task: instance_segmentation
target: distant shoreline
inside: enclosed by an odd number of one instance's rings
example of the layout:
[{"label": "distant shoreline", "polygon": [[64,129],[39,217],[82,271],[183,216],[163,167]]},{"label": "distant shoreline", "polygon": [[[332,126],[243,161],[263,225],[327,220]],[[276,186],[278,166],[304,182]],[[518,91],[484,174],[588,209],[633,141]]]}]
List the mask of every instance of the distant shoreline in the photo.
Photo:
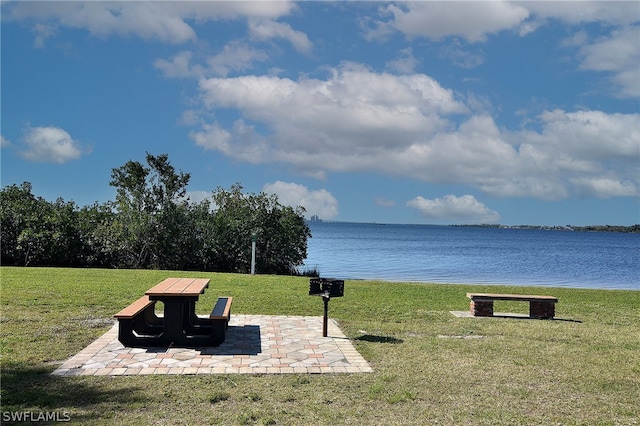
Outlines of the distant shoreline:
[{"label": "distant shoreline", "polygon": [[560,231],[604,232],[640,233],[640,224],[627,226],[619,225],[590,225],[584,226],[566,225],[562,226],[538,225],[513,225],[491,224],[445,224],[441,225],[435,224],[403,224],[389,223],[367,222],[358,222],[342,221],[326,220],[320,219],[315,216],[311,220],[307,220],[307,223],[328,223],[361,224],[384,225],[415,225],[438,226],[464,227],[481,228],[516,229],[547,230]]},{"label": "distant shoreline", "polygon": [[496,228],[509,229],[525,229],[548,230],[571,231],[596,232],[612,232],[635,233],[640,233],[640,224],[628,226],[608,225],[599,225],[577,226],[572,225],[560,226],[528,225],[503,225],[482,224],[478,225],[452,225],[450,226],[471,227]]}]

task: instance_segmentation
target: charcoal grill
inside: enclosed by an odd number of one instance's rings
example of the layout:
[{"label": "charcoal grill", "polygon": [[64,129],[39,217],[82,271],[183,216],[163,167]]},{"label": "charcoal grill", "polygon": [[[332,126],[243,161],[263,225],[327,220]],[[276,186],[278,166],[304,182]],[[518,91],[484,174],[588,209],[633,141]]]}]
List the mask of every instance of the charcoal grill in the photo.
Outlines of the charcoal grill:
[{"label": "charcoal grill", "polygon": [[322,297],[324,304],[323,333],[323,337],[327,337],[328,321],[328,304],[331,297],[344,297],[344,280],[340,280],[331,278],[310,278],[309,295]]}]

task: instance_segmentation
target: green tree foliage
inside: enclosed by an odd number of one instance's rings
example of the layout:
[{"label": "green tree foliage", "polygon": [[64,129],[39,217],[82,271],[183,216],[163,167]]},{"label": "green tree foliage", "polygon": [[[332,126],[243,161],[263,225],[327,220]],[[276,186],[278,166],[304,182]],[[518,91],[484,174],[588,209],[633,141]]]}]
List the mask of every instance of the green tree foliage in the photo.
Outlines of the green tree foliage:
[{"label": "green tree foliage", "polygon": [[92,205],[83,207],[78,211],[76,224],[78,233],[82,242],[83,249],[79,258],[81,266],[112,267],[123,267],[119,260],[122,249],[122,243],[119,238],[121,234],[120,230],[121,224],[117,219],[114,207],[113,202],[102,204],[95,203]]},{"label": "green tree foliage", "polygon": [[136,161],[129,161],[120,168],[113,169],[110,184],[117,189],[116,201],[115,205],[118,213],[118,220],[114,231],[119,233],[119,238],[122,243],[120,262],[126,267],[137,268],[150,267],[158,269],[176,269],[182,266],[180,260],[180,246],[181,226],[187,219],[187,200],[183,198],[191,175],[177,172],[169,162],[167,155],[153,156],[147,152],[146,158],[149,168]]},{"label": "green tree foliage", "polygon": [[6,187],[0,192],[0,219],[2,223],[2,263],[16,265],[84,266],[98,267],[198,270],[249,273],[251,265],[251,235],[257,235],[256,270],[260,273],[293,273],[306,257],[308,239],[311,235],[304,219],[302,206],[295,209],[280,204],[276,196],[264,194],[244,194],[239,183],[228,189],[218,188],[213,192],[212,201],[192,203],[185,197],[190,175],[175,170],[165,155],[153,156],[147,152],[145,165],[136,161],[130,161],[112,171],[110,184],[116,188],[116,200],[79,208],[73,203],[59,199],[52,203],[33,195],[30,182]]},{"label": "green tree foliage", "polygon": [[20,186],[12,185],[2,190],[0,204],[0,218],[2,225],[2,263],[32,265],[76,264],[75,256],[81,249],[81,240],[73,227],[76,220],[76,205],[72,202],[66,203],[60,198],[52,204],[40,197],[35,197],[31,192],[31,184],[26,182]]},{"label": "green tree foliage", "polygon": [[295,267],[301,264],[306,257],[307,239],[311,234],[303,216],[304,210],[301,206],[294,210],[288,206],[281,205],[275,195],[259,194],[243,194],[241,184],[235,184],[228,190],[219,187],[212,195],[216,209],[213,219],[214,228],[213,233],[215,239],[213,248],[214,258],[219,265],[223,265],[226,271],[245,272],[250,271],[251,248],[248,242],[255,236],[257,240],[256,245],[257,256],[256,261],[256,271],[264,273],[287,274],[294,272]]}]

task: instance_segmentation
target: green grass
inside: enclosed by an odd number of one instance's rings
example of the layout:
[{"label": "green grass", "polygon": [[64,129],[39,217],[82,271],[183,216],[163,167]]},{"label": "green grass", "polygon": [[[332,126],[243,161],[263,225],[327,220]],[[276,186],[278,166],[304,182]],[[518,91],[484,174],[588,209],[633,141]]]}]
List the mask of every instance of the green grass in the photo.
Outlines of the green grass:
[{"label": "green grass", "polygon": [[[1,301],[0,328],[2,412],[33,411],[68,412],[73,422],[85,424],[114,424],[331,425],[342,424],[365,425],[639,425],[640,421],[640,291],[627,291],[393,283],[370,281],[346,281],[344,298],[331,299],[329,313],[375,370],[369,374],[339,375],[222,375],[196,376],[54,377],[51,372],[110,328],[113,314],[139,297],[145,290],[168,276],[209,277],[212,283],[198,303],[199,313],[208,313],[218,295],[234,296],[233,313],[322,316],[322,304],[318,298],[307,296],[309,278],[163,271],[28,268],[0,268],[1,273]],[[559,297],[555,316],[568,321],[549,321],[494,318],[456,318],[448,311],[469,309],[465,292],[497,292],[548,294]],[[495,304],[498,311],[527,312],[526,303]]]}]

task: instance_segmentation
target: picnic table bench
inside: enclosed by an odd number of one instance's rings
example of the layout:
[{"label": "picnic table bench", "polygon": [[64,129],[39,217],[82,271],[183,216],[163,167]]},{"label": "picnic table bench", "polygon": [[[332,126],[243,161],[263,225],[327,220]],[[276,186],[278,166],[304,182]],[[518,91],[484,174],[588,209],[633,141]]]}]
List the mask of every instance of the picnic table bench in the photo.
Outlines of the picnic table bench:
[{"label": "picnic table bench", "polygon": [[495,300],[520,301],[524,301],[529,302],[529,317],[540,319],[553,319],[555,315],[555,305],[559,299],[552,296],[530,295],[508,294],[476,293],[467,293],[467,297],[471,299],[470,306],[470,313],[474,316],[493,316],[493,305]]},{"label": "picnic table bench", "polygon": [[[209,279],[177,278],[168,278],[151,288],[140,298],[113,316],[119,321],[119,340],[123,345],[131,347],[196,347],[217,346],[224,342],[226,332],[230,318],[232,297],[222,297],[218,299],[210,316],[206,317],[201,317],[196,314],[195,305],[199,297],[209,285]],[[163,303],[164,309],[163,315],[156,315],[155,306],[158,301]]]}]

